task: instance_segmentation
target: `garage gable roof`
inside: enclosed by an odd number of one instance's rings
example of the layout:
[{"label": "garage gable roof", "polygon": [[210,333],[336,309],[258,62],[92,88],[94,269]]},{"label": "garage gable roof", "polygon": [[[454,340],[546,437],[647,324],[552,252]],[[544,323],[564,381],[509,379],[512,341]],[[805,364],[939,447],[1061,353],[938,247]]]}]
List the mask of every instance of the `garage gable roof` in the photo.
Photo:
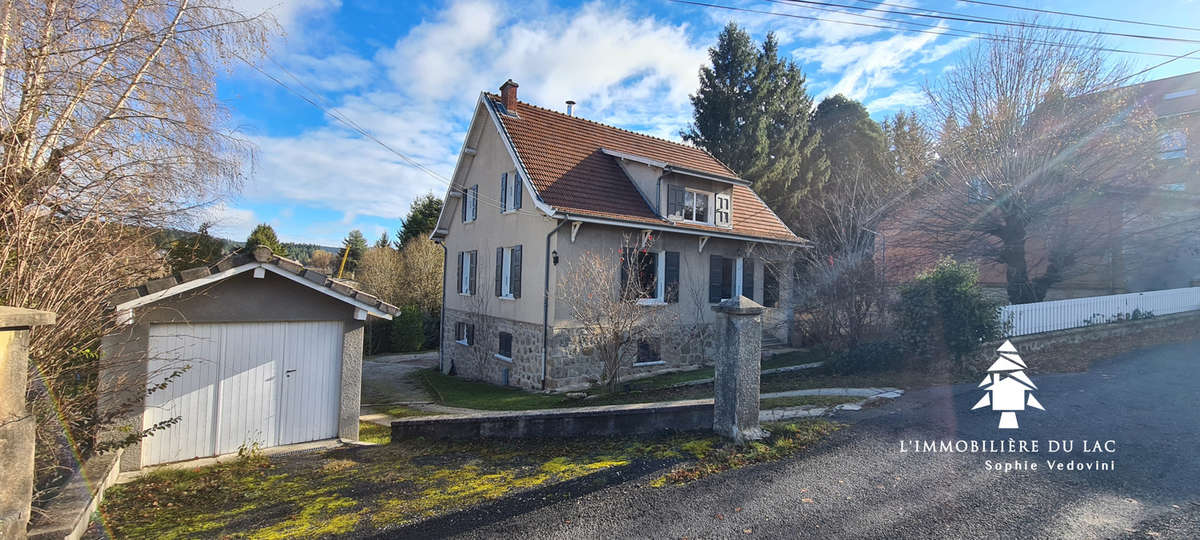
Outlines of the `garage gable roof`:
[{"label": "garage gable roof", "polygon": [[184,270],[175,275],[150,281],[140,286],[121,290],[110,297],[108,303],[120,313],[192,290],[252,270],[263,269],[353,306],[363,313],[362,320],[367,314],[390,320],[400,309],[374,296],[349,286],[342,281],[330,278],[322,273],[306,268],[296,261],[273,254],[269,248],[259,245],[252,254],[239,253],[225,258],[212,266],[203,266]]}]

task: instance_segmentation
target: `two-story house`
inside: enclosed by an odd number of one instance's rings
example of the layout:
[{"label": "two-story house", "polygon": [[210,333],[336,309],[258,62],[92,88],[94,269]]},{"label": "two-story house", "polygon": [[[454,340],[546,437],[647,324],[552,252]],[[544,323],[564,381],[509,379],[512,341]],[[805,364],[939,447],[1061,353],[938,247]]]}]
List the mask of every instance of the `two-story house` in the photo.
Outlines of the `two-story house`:
[{"label": "two-story house", "polygon": [[[680,326],[711,325],[716,316],[709,307],[723,299],[744,295],[768,307],[764,328],[780,340],[787,340],[788,311],[779,306],[792,290],[791,272],[763,262],[762,254],[805,246],[738,175],[709,154],[694,147],[606,125],[517,101],[517,84],[509,80],[494,94],[481,92],[433,237],[447,251],[441,368],[464,377],[532,389],[567,390],[599,381],[602,366],[585,351],[572,346],[570,309],[554,296],[567,265],[584,253],[617,253],[633,239],[637,246],[637,265],[652,283],[643,301],[664,304],[677,311]],[[710,363],[717,342],[667,330],[658,339],[640,343],[624,373],[634,376]],[[596,294],[618,294],[619,283],[595,283]]]}]

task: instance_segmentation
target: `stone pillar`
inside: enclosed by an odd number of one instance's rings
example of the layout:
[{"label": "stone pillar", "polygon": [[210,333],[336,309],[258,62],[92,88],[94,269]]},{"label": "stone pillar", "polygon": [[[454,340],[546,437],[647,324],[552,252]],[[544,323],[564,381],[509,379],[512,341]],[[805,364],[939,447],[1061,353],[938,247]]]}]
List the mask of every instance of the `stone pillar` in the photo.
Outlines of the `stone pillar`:
[{"label": "stone pillar", "polygon": [[0,483],[0,539],[24,539],[29,518],[34,478],[34,465],[35,423],[26,406],[29,330],[34,326],[53,324],[56,316],[49,312],[0,306],[0,465],[4,470],[5,481]]},{"label": "stone pillar", "polygon": [[714,431],[739,443],[764,438],[768,433],[759,426],[762,323],[763,306],[743,296],[736,299],[725,300],[712,308],[718,313],[717,330],[721,342],[715,364],[714,389]]}]

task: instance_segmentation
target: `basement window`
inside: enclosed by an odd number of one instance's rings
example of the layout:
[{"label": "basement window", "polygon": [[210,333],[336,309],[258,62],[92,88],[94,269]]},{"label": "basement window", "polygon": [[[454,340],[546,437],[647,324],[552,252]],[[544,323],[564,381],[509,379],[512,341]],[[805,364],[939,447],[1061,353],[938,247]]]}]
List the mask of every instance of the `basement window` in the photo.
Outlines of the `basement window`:
[{"label": "basement window", "polygon": [[635,367],[639,366],[660,365],[665,363],[661,358],[658,340],[641,339],[638,343],[637,355],[634,364]]},{"label": "basement window", "polygon": [[499,359],[511,362],[512,360],[512,349],[513,337],[511,333],[505,332],[499,332],[499,351],[495,356]]}]

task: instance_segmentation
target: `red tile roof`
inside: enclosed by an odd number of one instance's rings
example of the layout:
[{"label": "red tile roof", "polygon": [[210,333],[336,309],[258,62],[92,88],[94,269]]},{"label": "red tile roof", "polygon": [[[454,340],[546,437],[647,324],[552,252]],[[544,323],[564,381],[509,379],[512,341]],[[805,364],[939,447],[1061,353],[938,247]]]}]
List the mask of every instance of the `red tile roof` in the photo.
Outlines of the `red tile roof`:
[{"label": "red tile roof", "polygon": [[[616,158],[602,152],[606,149],[663,162],[673,166],[715,176],[737,178],[736,174],[710,154],[698,148],[602,124],[518,101],[515,115],[503,114],[498,115],[532,183],[545,203],[567,213],[643,223],[666,225],[672,223],[658,217],[617,163]],[[675,227],[777,240],[801,241],[749,187],[733,185],[732,229],[676,222]],[[505,111],[497,96],[488,94],[496,111]]]}]

